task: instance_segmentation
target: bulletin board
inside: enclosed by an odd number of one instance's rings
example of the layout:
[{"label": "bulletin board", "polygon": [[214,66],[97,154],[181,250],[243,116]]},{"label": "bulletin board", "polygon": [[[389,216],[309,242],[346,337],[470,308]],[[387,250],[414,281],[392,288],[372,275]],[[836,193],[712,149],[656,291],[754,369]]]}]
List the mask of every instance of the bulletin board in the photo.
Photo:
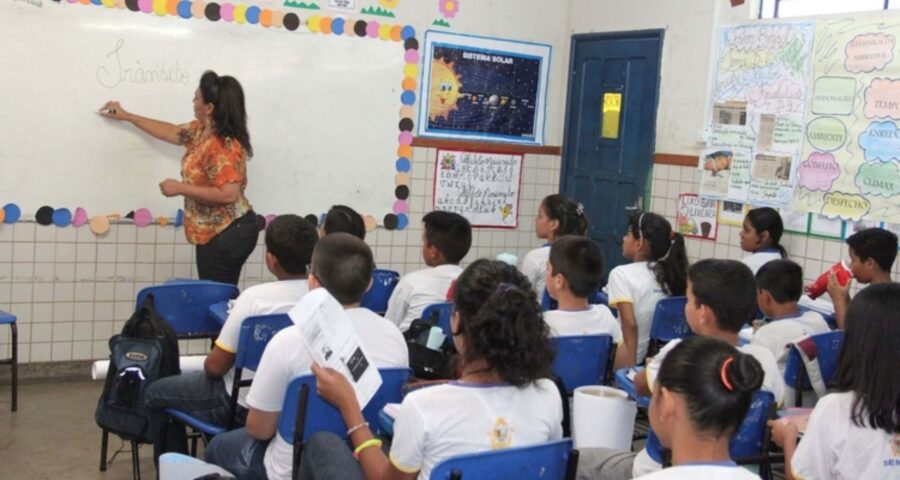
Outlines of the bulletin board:
[{"label": "bulletin board", "polygon": [[433,195],[433,209],[455,212],[467,218],[474,227],[516,228],[518,224],[519,203],[523,160],[523,155],[498,153],[454,150],[438,150],[436,159]]}]

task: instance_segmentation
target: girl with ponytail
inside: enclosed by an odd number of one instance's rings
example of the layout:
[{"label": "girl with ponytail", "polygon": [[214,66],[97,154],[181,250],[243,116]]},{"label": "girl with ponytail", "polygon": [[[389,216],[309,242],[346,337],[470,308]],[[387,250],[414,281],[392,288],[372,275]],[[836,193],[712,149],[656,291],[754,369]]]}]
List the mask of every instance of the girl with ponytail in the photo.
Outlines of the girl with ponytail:
[{"label": "girl with ponytail", "polygon": [[553,194],[544,198],[539,206],[538,214],[535,218],[535,233],[537,238],[547,241],[544,245],[536,249],[531,250],[523,259],[521,271],[532,284],[539,299],[543,296],[546,285],[546,275],[550,246],[557,238],[567,235],[586,235],[589,224],[582,204],[563,194]]},{"label": "girl with ponytail", "polygon": [[636,352],[634,363],[642,363],[647,353],[650,329],[656,304],[659,300],[668,296],[684,296],[686,287],[688,263],[683,236],[675,232],[668,221],[658,214],[638,211],[631,215],[623,241],[622,252],[624,257],[631,259],[633,263],[616,267],[610,273],[608,285],[609,306],[618,308],[623,330],[624,342],[628,347],[629,352]]},{"label": "girl with ponytail", "polygon": [[390,456],[385,455],[374,438],[362,415],[353,389],[343,376],[331,370],[313,366],[320,395],[338,408],[344,418],[358,462],[354,461],[344,439],[332,434],[316,434],[304,448],[299,479],[429,479],[432,468],[443,459],[452,456],[550,441],[562,437],[562,406],[559,390],[549,378],[554,354],[548,339],[548,328],[542,318],[539,304],[528,280],[513,267],[502,262],[482,259],[471,264],[457,279],[454,296],[454,311],[451,323],[454,342],[460,354],[459,379],[447,384],[416,390],[405,397],[395,421]]},{"label": "girl with ponytail", "polygon": [[782,220],[779,214],[775,209],[768,207],[761,207],[749,211],[745,217],[740,235],[740,245],[742,250],[751,254],[740,260],[749,267],[754,274],[766,263],[772,260],[787,258],[787,252],[780,242],[784,229]]}]

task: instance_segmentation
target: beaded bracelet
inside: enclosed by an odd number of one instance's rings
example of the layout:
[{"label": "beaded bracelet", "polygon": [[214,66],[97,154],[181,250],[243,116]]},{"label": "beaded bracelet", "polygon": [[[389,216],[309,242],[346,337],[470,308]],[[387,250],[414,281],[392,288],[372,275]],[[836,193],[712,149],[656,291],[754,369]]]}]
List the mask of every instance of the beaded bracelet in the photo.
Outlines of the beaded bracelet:
[{"label": "beaded bracelet", "polygon": [[366,427],[370,427],[368,422],[364,422],[354,426],[347,430],[346,434],[348,437],[352,435],[354,433],[362,428]]},{"label": "beaded bracelet", "polygon": [[353,453],[354,458],[358,461],[360,453],[365,449],[374,446],[381,447],[383,443],[380,439],[374,438],[365,441],[358,446],[356,448]]}]

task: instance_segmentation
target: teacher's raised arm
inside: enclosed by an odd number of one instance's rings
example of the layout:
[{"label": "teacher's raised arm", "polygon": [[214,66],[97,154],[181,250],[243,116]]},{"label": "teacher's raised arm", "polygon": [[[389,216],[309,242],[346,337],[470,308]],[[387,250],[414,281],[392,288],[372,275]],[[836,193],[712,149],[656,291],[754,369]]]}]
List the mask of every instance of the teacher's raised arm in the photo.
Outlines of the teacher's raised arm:
[{"label": "teacher's raised arm", "polygon": [[186,124],[178,125],[137,115],[126,111],[117,101],[109,101],[99,111],[106,118],[128,121],[147,134],[164,141],[187,147],[181,165],[181,181],[166,178],[159,184],[162,194],[168,196],[182,195],[185,199],[184,214],[185,235],[188,241],[196,246],[196,259],[199,278],[237,284],[243,264],[255,248],[259,231],[256,216],[244,194],[247,183],[246,161],[253,155],[247,127],[243,88],[235,78],[208,71],[202,75],[193,99],[194,120]]}]

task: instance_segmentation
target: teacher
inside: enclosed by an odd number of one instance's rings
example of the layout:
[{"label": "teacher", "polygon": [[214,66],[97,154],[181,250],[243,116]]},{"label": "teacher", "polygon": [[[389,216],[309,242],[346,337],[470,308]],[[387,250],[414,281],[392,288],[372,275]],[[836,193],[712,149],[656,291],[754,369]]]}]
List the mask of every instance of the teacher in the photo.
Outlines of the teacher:
[{"label": "teacher", "polygon": [[109,101],[100,110],[100,114],[111,119],[127,121],[146,133],[160,140],[187,147],[181,165],[181,181],[169,178],[159,183],[162,194],[168,197],[180,195],[185,198],[184,215],[185,234],[188,241],[196,246],[196,259],[199,278],[237,285],[243,264],[255,248],[259,232],[256,216],[244,193],[247,183],[246,162],[253,152],[246,123],[246,114],[243,90],[239,82],[231,76],[218,76],[214,71],[207,71],[202,75],[193,99],[194,120],[187,124],[178,125],[137,115],[126,111],[117,101]]}]

